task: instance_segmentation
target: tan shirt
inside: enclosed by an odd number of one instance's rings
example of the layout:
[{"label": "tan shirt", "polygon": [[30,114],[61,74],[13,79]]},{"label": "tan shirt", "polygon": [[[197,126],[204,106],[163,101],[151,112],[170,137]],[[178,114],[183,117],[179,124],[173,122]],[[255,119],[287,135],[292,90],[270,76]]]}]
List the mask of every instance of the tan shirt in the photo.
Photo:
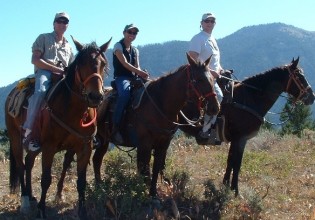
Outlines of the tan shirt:
[{"label": "tan shirt", "polygon": [[[57,33],[54,32],[50,33],[40,34],[37,38],[33,44],[32,49],[32,51],[39,50],[42,54],[42,59],[43,59],[48,62],[56,64],[60,61],[61,61],[64,66],[67,67],[72,62],[74,58],[71,45],[69,43],[65,37],[62,44],[58,44],[55,39],[56,39],[56,34]],[[37,69],[35,65],[35,73]]]}]

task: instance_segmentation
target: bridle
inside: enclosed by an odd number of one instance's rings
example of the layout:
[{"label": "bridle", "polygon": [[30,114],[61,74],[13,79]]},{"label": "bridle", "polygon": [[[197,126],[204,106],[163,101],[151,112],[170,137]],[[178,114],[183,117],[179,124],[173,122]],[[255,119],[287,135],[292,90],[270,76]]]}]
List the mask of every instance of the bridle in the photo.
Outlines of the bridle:
[{"label": "bridle", "polygon": [[186,71],[189,82],[188,80],[188,93],[191,89],[197,97],[198,101],[197,106],[199,110],[203,110],[205,105],[205,102],[206,98],[213,96],[216,96],[216,94],[214,90],[211,92],[204,94],[202,94],[196,85],[197,83],[193,76],[193,73],[192,75],[189,67],[190,67],[189,63],[186,68],[187,71]]},{"label": "bridle", "polygon": [[[76,66],[75,71],[75,80],[76,82],[79,86],[82,96],[86,98],[87,96],[86,90],[85,88],[88,83],[92,78],[97,77],[100,81],[102,86],[103,84],[103,80],[99,73],[94,73],[92,74],[84,80],[82,80],[82,73],[79,71],[78,66]],[[94,60],[101,54],[99,50],[97,50],[97,51],[91,54]]]},{"label": "bridle", "polygon": [[206,98],[213,96],[217,96],[216,95],[215,91],[210,92],[206,94],[202,94],[196,86],[196,81],[193,77],[193,76],[190,72],[190,66],[188,63],[187,66],[184,68],[187,70],[186,73],[188,80],[187,90],[188,92],[188,97],[190,96],[189,91],[192,90],[197,97],[198,101],[198,108],[200,112],[201,118],[200,116],[200,120],[198,120],[198,122],[196,122],[189,120],[180,110],[180,112],[184,118],[185,118],[188,123],[189,124],[183,124],[172,121],[169,119],[167,117],[160,109],[154,101],[153,99],[148,92],[146,87],[143,87],[146,89],[144,89],[150,101],[159,113],[166,119],[173,124],[180,126],[192,125],[198,123],[203,117],[204,113],[204,109],[205,103]]},{"label": "bridle", "polygon": [[[297,98],[295,98],[296,101],[301,100],[302,100],[301,97],[305,94],[303,93],[307,93],[307,91],[310,87],[310,85],[309,85],[305,88],[303,84],[299,78],[298,74],[300,70],[299,69],[295,69],[293,72],[290,68],[290,66],[287,66],[287,67],[289,74],[289,79],[286,88],[286,90],[287,94],[292,84],[292,82],[294,82],[296,86],[297,86],[299,90],[299,94]],[[306,97],[305,97],[303,98],[308,98]]]}]

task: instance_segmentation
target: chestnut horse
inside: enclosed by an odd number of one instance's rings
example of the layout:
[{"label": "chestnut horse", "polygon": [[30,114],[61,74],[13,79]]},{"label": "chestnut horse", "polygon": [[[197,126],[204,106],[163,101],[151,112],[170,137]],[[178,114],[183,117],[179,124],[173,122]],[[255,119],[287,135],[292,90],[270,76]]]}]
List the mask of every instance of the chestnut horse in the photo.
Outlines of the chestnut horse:
[{"label": "chestnut horse", "polygon": [[[37,218],[46,218],[45,208],[46,206],[46,194],[50,185],[52,180],[51,171],[54,155],[59,151],[64,150],[70,150],[77,154],[77,185],[79,209],[79,215],[81,219],[87,219],[85,204],[86,172],[92,149],[92,139],[96,132],[96,108],[100,105],[104,98],[104,92],[103,85],[104,73],[108,65],[106,58],[104,54],[108,47],[111,39],[99,48],[94,41],[90,44],[84,45],[73,39],[75,45],[78,52],[75,59],[67,69],[65,77],[57,83],[49,92],[46,98],[43,110],[41,112],[41,124],[40,141],[42,156],[41,197],[38,206]],[[27,153],[23,162],[22,132],[21,125],[25,122],[26,111],[23,107],[20,113],[15,117],[8,113],[8,109],[12,96],[17,88],[14,88],[8,96],[6,101],[5,114],[6,125],[10,142],[10,186],[11,192],[15,192],[20,182],[21,190],[21,212],[28,213],[30,208],[30,200],[34,199],[32,193],[31,174],[35,158],[41,151]]]},{"label": "chestnut horse", "polygon": [[[171,140],[178,127],[178,114],[188,100],[196,104],[199,108],[204,110],[209,115],[217,114],[220,108],[220,106],[213,88],[214,81],[212,76],[208,67],[211,57],[203,63],[198,63],[187,54],[189,64],[181,66],[174,72],[165,75],[152,81],[145,87],[140,106],[134,109],[128,108],[123,120],[122,131],[125,142],[122,146],[137,147],[137,162],[138,172],[147,177],[151,177],[150,166],[151,153],[154,149],[154,157],[151,182],[150,187],[150,194],[153,198],[157,196],[157,190],[156,185],[159,172],[164,169],[167,150]],[[96,149],[93,158],[93,163],[96,182],[101,182],[101,177],[100,170],[103,158],[108,148],[109,142],[115,142],[110,135],[112,127],[112,103],[104,101],[98,109],[98,116],[97,120],[98,130],[98,135],[103,145]],[[58,184],[57,194],[57,198],[62,197],[62,191],[63,183],[66,171],[73,159],[73,153],[69,150],[65,156],[63,171]]]},{"label": "chestnut horse", "polygon": [[[222,101],[219,116],[225,120],[224,129],[218,129],[221,138],[226,142],[230,142],[229,152],[227,162],[227,166],[223,181],[225,185],[229,185],[233,191],[234,189],[236,197],[239,193],[238,180],[245,146],[248,140],[256,136],[261,126],[264,122],[264,116],[277,100],[281,93],[285,92],[302,102],[306,105],[311,105],[314,101],[314,95],[312,90],[303,73],[303,70],[298,66],[299,58],[287,65],[276,67],[263,73],[258,74],[235,84],[232,100],[227,102]],[[206,144],[205,140],[201,138],[198,134],[202,128],[201,124],[199,127],[187,127],[189,126],[180,127],[181,130],[195,137],[198,144]],[[194,105],[186,105],[183,109],[183,113],[189,118],[199,118],[199,113]],[[230,178],[233,170],[232,180],[230,184]],[[185,120],[181,117],[180,121]]]}]

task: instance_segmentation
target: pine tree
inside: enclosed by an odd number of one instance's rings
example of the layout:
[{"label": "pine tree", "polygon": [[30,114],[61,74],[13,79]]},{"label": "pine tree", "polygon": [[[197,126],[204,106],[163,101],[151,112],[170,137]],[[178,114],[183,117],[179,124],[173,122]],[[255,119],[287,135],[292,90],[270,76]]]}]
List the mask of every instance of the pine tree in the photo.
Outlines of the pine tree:
[{"label": "pine tree", "polygon": [[292,134],[296,135],[300,138],[304,129],[308,129],[315,130],[315,122],[312,118],[312,112],[310,106],[308,106],[293,102],[293,98],[289,98],[286,103],[284,107],[283,111],[280,116],[280,120],[281,122],[285,122],[282,126],[280,133],[281,135],[288,134]]}]

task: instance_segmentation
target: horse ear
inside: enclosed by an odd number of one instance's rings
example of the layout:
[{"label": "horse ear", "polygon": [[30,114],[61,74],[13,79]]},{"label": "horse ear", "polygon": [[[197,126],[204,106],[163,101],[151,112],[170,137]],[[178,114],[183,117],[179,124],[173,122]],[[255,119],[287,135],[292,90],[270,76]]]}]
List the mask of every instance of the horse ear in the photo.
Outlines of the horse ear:
[{"label": "horse ear", "polygon": [[211,60],[212,56],[212,53],[211,56],[206,60],[204,64],[206,65],[204,66],[208,66]]},{"label": "horse ear", "polygon": [[187,58],[190,65],[196,65],[196,61],[189,55],[190,54],[186,52]]},{"label": "horse ear", "polygon": [[109,45],[112,39],[112,36],[109,41],[104,44],[100,47],[101,52],[105,52],[108,48]]},{"label": "horse ear", "polygon": [[291,65],[293,68],[293,69],[297,68],[297,67],[299,60],[299,56],[295,61],[293,57],[291,64]]},{"label": "horse ear", "polygon": [[83,49],[83,45],[80,43],[75,39],[74,38],[72,35],[70,35],[75,45],[77,50],[80,51]]}]

